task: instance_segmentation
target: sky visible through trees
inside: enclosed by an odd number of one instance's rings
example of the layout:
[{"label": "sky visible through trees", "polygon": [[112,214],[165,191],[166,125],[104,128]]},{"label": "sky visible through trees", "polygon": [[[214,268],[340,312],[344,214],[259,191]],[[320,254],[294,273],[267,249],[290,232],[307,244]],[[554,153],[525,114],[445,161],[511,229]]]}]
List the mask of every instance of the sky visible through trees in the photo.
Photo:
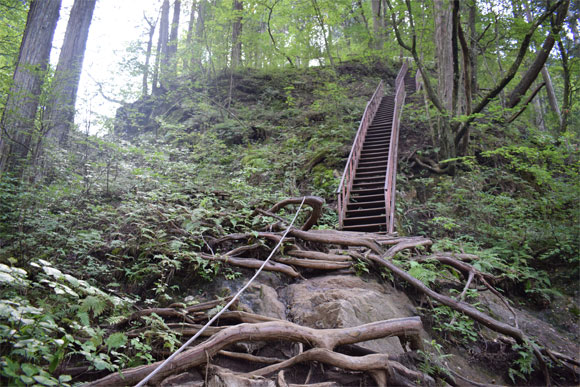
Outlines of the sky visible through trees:
[{"label": "sky visible through trees", "polygon": [[[143,14],[151,16],[157,13],[158,4],[156,0],[98,0],[90,29],[77,102],[77,115],[75,120],[81,129],[86,128],[87,121],[96,119],[95,113],[111,116],[119,105],[108,101],[99,94],[96,81],[103,84],[111,95],[118,90],[122,84],[135,81],[119,70],[119,63],[129,43],[144,38]],[[68,16],[74,0],[64,0],[51,54],[51,62],[55,67],[57,61],[67,22]],[[90,132],[94,133],[98,132],[98,126],[91,125]]]}]

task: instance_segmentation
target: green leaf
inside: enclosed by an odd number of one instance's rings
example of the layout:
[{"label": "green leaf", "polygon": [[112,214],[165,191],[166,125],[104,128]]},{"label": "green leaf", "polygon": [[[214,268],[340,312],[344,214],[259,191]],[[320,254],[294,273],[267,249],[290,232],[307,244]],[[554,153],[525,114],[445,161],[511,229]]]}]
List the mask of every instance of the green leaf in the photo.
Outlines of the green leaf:
[{"label": "green leaf", "polygon": [[54,386],[58,385],[58,383],[52,379],[48,377],[41,375],[37,375],[33,377],[34,380],[39,383],[46,386]]},{"label": "green leaf", "polygon": [[109,352],[112,348],[113,349],[119,348],[123,346],[128,342],[128,338],[125,334],[121,332],[118,332],[111,335],[105,340],[105,344],[107,345]]},{"label": "green leaf", "polygon": [[25,363],[21,365],[21,367],[22,371],[28,376],[32,376],[38,374],[39,372],[39,368],[34,365],[29,363]]}]

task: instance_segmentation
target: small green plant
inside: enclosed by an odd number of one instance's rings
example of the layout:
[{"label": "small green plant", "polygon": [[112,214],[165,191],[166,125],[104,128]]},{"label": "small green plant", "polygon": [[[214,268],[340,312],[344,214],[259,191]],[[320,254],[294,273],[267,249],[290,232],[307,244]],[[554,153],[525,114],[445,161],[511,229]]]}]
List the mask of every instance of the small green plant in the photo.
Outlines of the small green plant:
[{"label": "small green plant", "polygon": [[444,375],[448,375],[448,370],[443,365],[447,359],[453,356],[450,354],[446,354],[442,346],[434,340],[428,341],[424,339],[425,346],[434,350],[430,352],[419,350],[417,351],[420,356],[422,361],[418,368],[425,373],[432,376]]},{"label": "small green plant", "polygon": [[508,375],[514,384],[516,384],[516,377],[526,381],[528,376],[532,373],[533,369],[533,363],[534,357],[533,350],[530,344],[525,344],[521,345],[516,343],[512,345],[512,349],[518,353],[518,359],[513,363],[518,369],[509,367]]},{"label": "small green plant", "polygon": [[435,324],[433,329],[442,333],[443,335],[452,334],[459,336],[463,343],[475,342],[478,338],[478,334],[475,328],[473,320],[467,316],[445,305],[438,305],[432,311]]},{"label": "small green plant", "polygon": [[369,274],[370,272],[368,266],[368,264],[364,261],[359,259],[355,259],[354,262],[354,268],[357,276],[361,276],[365,274]]}]

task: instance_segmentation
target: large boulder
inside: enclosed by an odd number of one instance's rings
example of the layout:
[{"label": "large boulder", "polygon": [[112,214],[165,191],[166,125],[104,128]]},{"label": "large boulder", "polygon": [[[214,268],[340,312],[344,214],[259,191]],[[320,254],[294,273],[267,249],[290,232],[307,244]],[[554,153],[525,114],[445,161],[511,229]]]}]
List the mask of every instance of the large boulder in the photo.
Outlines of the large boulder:
[{"label": "large boulder", "polygon": [[[298,324],[321,329],[351,327],[382,320],[397,318],[408,317],[416,315],[411,302],[406,295],[390,286],[381,284],[374,280],[365,280],[355,276],[325,276],[309,279],[300,283],[288,286],[285,291],[288,310],[288,319]],[[361,346],[374,351],[396,355],[404,352],[397,337],[360,343]]]}]

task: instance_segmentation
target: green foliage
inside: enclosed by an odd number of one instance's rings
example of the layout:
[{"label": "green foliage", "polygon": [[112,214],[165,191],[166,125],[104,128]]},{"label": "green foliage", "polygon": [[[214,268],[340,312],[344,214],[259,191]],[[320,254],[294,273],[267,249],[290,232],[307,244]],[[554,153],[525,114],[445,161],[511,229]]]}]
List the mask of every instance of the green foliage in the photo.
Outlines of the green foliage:
[{"label": "green foliage", "polygon": [[83,355],[92,367],[98,369],[119,370],[119,357],[111,349],[120,347],[118,334],[107,339],[108,353],[103,353],[101,346],[105,332],[92,326],[92,321],[107,314],[113,314],[126,309],[132,302],[128,299],[110,295],[84,281],[63,272],[47,261],[37,260],[29,263],[26,269],[0,264],[0,280],[3,284],[0,302],[0,338],[4,344],[0,353],[2,368],[0,376],[11,384],[22,385],[36,382],[43,385],[65,385],[73,379],[67,375],[62,375],[57,378],[51,375],[61,364],[77,354]]},{"label": "green foliage", "polygon": [[552,281],[544,270],[549,266],[569,268],[559,273],[569,280],[577,278],[579,258],[577,250],[580,232],[577,208],[577,194],[580,190],[578,152],[563,143],[558,144],[545,133],[531,137],[528,141],[500,147],[491,151],[482,152],[477,158],[477,162],[471,158],[454,177],[444,176],[415,179],[412,188],[427,198],[425,205],[404,221],[411,221],[403,226],[412,233],[423,233],[438,240],[434,250],[476,253],[480,258],[475,264],[480,270],[502,276],[520,284],[522,291],[548,302],[554,293]]},{"label": "green foliage", "polygon": [[0,51],[3,55],[0,55],[0,95],[3,95],[0,99],[0,110],[4,111],[5,98],[8,94],[9,89],[11,85],[20,45],[25,26],[28,7],[28,3],[18,0],[3,0],[0,4],[0,15],[3,15],[0,19]]},{"label": "green foliage", "polygon": [[448,370],[441,364],[444,364],[445,360],[453,356],[450,354],[446,354],[442,346],[434,340],[428,341],[424,339],[425,346],[432,351],[427,351],[419,350],[417,351],[421,357],[422,362],[419,366],[419,369],[423,372],[429,375],[433,376],[448,375]]},{"label": "green foliage", "polygon": [[508,371],[508,375],[514,384],[517,383],[516,378],[521,379],[525,381],[527,380],[527,376],[531,374],[533,370],[533,364],[534,358],[533,349],[530,344],[526,344],[522,345],[513,343],[511,348],[518,353],[518,357],[514,363],[518,369],[510,367]]}]

